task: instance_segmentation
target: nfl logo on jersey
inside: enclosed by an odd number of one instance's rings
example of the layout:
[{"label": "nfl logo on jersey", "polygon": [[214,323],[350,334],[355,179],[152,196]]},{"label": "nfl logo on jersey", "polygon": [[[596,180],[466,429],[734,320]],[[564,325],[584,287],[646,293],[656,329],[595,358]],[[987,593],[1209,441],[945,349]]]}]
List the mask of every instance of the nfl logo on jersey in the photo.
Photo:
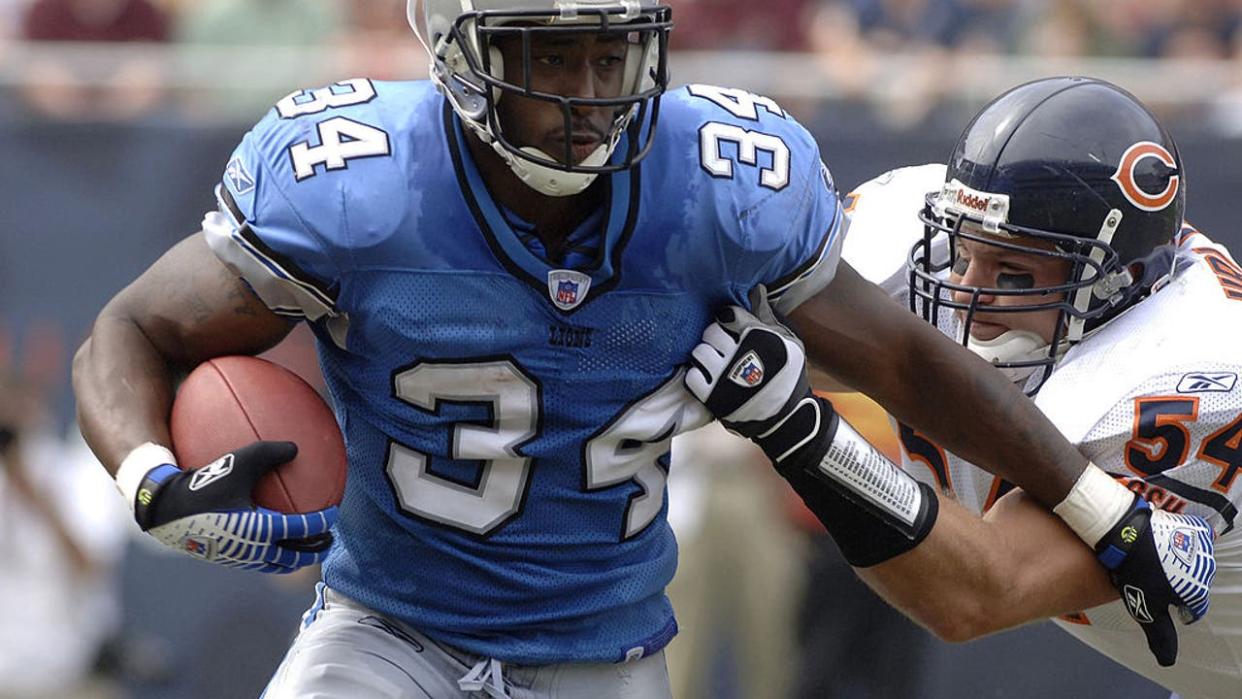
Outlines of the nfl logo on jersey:
[{"label": "nfl logo on jersey", "polygon": [[731,381],[745,388],[752,388],[762,381],[764,377],[764,368],[756,352],[750,351],[735,364],[729,375]]},{"label": "nfl logo on jersey", "polygon": [[548,287],[549,295],[554,304],[562,310],[571,310],[581,303],[585,298],[591,283],[591,278],[586,274],[572,270],[553,270],[548,272]]}]

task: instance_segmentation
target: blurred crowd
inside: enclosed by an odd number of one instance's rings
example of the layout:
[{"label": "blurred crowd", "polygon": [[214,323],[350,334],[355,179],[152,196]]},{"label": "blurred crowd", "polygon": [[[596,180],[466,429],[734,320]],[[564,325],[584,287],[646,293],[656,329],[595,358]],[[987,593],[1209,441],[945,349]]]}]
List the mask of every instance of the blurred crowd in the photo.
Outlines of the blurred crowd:
[{"label": "blurred crowd", "polygon": [[[231,112],[251,114],[291,88],[318,79],[365,75],[381,78],[422,76],[426,67],[405,21],[405,1],[399,0],[0,0],[0,57],[7,42],[131,42],[172,45],[178,49],[179,67],[136,52],[133,59],[101,62],[86,54],[77,60],[53,60],[46,56],[14,63],[23,73],[6,81],[21,88],[24,102],[40,114],[66,118],[120,118],[147,113],[175,102],[180,116]],[[669,0],[678,26],[671,43],[676,50],[812,52],[835,97],[851,98],[885,90],[924,97],[940,95],[971,59],[1001,56],[1064,60],[1077,57],[1114,57],[1242,61],[1242,0],[764,0]],[[899,81],[878,75],[874,63],[895,55],[916,57]],[[234,47],[265,46],[262,58]],[[188,75],[199,89],[193,90],[179,84]],[[316,73],[317,60],[332,65]],[[178,91],[203,93],[179,99]]]}]

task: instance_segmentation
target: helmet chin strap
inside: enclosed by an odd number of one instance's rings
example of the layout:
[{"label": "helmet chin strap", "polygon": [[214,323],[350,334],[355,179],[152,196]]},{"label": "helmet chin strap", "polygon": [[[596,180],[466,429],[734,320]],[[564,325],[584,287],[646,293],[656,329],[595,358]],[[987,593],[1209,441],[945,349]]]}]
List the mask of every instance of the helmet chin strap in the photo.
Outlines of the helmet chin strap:
[{"label": "helmet chin strap", "polygon": [[[972,336],[967,337],[967,348],[991,364],[1021,362],[1039,360],[1047,357],[1048,343],[1040,336],[1034,332],[1022,330],[1009,330],[994,338],[987,340],[980,340]],[[997,367],[1013,382],[1023,382],[1041,366],[1021,366],[1019,367]]]},{"label": "helmet chin strap", "polygon": [[[598,177],[598,173],[569,172],[545,166],[525,160],[512,154],[497,141],[492,142],[492,147],[506,162],[523,183],[541,193],[549,196],[560,197],[575,195],[583,191]],[[596,167],[604,165],[612,151],[608,143],[603,143],[579,164],[586,166]],[[534,157],[551,160],[551,156],[534,147],[522,147],[521,151]]]}]

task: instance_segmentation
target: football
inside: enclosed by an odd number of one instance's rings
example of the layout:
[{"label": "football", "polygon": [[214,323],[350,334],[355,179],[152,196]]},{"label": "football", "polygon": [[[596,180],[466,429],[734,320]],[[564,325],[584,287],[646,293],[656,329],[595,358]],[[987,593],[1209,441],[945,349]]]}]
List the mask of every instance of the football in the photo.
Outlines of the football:
[{"label": "football", "polygon": [[343,438],[331,409],[311,385],[292,372],[267,360],[248,356],[227,356],[210,359],[196,367],[179,387],[172,410],[170,425],[174,452],[181,468],[198,469],[228,452],[257,440],[292,441],[299,447],[296,458],[263,476],[252,494],[257,505],[284,513],[305,513],[340,503],[346,482],[346,458]]}]

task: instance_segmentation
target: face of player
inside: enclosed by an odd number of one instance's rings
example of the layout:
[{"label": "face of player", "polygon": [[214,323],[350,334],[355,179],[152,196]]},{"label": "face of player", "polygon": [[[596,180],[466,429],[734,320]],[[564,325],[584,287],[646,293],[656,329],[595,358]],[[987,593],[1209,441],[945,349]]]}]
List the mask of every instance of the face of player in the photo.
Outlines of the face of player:
[{"label": "face of player", "polygon": [[[628,46],[626,37],[621,34],[602,35],[587,31],[550,35],[534,35],[531,40],[530,89],[569,97],[590,98],[614,98],[621,95],[624,85],[624,69]],[[497,105],[497,115],[506,138],[520,147],[534,147],[564,164],[566,132],[564,114],[559,104],[506,93]],[[579,107],[572,110],[570,123],[573,164],[578,164],[606,141],[619,108],[606,107]],[[521,86],[525,84],[521,38],[516,36],[500,38],[495,42],[503,57],[506,81]]]},{"label": "face of player", "polygon": [[[958,236],[956,240],[956,260],[950,275],[951,283],[993,289],[1024,289],[1064,285],[1069,273],[1069,261],[1033,253],[1023,253]],[[984,310],[975,313],[970,328],[970,335],[980,341],[992,340],[1008,330],[1032,331],[1048,342],[1052,341],[1060,310],[1051,308],[1028,312],[989,313]],[[1020,296],[981,294],[978,301],[981,306],[1004,307],[1047,305],[1064,299],[1064,293],[1045,296]],[[1052,250],[1052,242],[1030,238],[1010,238],[989,234],[968,223],[962,229],[979,237],[993,239],[1034,249]],[[953,291],[953,301],[969,304],[972,294],[962,291]],[[965,320],[966,311],[957,310],[959,320]]]}]

